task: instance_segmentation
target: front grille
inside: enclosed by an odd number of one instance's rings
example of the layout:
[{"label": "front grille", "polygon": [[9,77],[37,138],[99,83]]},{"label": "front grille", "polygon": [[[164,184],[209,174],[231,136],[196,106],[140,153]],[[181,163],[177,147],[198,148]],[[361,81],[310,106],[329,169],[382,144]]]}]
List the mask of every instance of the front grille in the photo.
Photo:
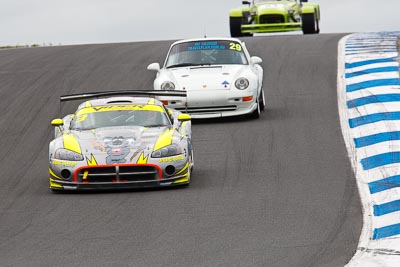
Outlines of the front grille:
[{"label": "front grille", "polygon": [[123,182],[134,182],[157,181],[159,178],[159,174],[158,170],[155,166],[143,165],[130,165],[126,166],[120,165],[113,165],[111,166],[93,167],[93,166],[85,168],[80,169],[77,173],[77,182],[100,183]]},{"label": "front grille", "polygon": [[216,106],[200,107],[196,107],[178,108],[174,108],[182,112],[192,113],[190,114],[199,113],[217,112],[230,111],[234,111],[238,108],[237,107],[236,105],[231,105],[227,106]]},{"label": "front grille", "polygon": [[260,24],[267,24],[280,23],[284,23],[284,16],[282,15],[261,15],[259,19],[260,20]]}]

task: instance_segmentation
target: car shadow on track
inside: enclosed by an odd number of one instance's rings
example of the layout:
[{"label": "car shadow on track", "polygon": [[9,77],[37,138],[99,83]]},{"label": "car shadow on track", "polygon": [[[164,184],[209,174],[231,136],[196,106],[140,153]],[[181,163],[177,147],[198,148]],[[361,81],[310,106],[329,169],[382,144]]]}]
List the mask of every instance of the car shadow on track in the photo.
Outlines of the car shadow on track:
[{"label": "car shadow on track", "polygon": [[284,119],[284,113],[283,109],[275,108],[269,108],[263,111],[262,110],[260,117],[257,119],[244,115],[240,116],[224,117],[205,119],[198,119],[192,118],[191,120],[193,125],[212,124],[233,123],[241,123],[256,122],[265,121],[280,120]]},{"label": "car shadow on track", "polygon": [[208,124],[213,124],[230,123],[234,122],[235,123],[246,122],[253,121],[257,121],[257,119],[249,118],[245,116],[237,116],[233,117],[222,117],[218,118],[202,119],[196,119],[192,118],[191,120],[193,124],[197,125]]},{"label": "car shadow on track", "polygon": [[51,192],[55,195],[80,195],[101,194],[105,194],[126,193],[133,193],[157,191],[176,190],[184,189],[189,187],[189,185],[181,185],[177,186],[160,187],[150,188],[146,188],[124,189],[125,188],[117,189],[97,189],[89,190],[69,191],[65,190],[65,191],[61,190],[57,191],[58,190],[54,191]]}]

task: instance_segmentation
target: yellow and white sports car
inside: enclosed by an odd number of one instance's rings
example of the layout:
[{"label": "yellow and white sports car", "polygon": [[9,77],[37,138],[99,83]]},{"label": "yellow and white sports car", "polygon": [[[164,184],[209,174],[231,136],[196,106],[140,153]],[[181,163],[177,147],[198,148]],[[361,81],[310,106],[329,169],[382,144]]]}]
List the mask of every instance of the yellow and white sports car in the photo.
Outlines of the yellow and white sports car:
[{"label": "yellow and white sports car", "polygon": [[167,109],[160,101],[147,95],[185,96],[185,92],[120,91],[92,93],[62,96],[60,101],[66,101],[93,98],[80,104],[75,113],[66,116],[62,119],[54,119],[51,123],[55,128],[55,138],[49,143],[49,161],[50,187],[53,191],[72,190],[110,189],[186,185],[190,183],[191,171],[193,167],[193,150],[191,140],[191,126],[190,115],[171,109]]}]

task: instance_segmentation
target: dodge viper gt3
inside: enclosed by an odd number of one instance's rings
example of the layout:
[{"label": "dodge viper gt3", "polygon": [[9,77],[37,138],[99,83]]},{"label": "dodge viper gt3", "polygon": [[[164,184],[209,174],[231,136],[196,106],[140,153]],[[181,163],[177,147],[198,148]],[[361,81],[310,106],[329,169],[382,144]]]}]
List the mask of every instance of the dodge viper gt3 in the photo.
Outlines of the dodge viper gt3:
[{"label": "dodge viper gt3", "polygon": [[188,97],[163,97],[159,98],[165,105],[185,113],[189,113],[192,118],[210,118],[243,115],[258,118],[265,105],[265,98],[263,88],[263,69],[259,64],[263,61],[259,57],[251,56],[246,48],[245,43],[235,38],[203,38],[177,41],[171,45],[162,68],[159,63],[153,63],[148,66],[149,70],[157,71],[154,87],[155,90],[174,90],[179,92],[186,91]]},{"label": "dodge viper gt3", "polygon": [[[50,187],[53,191],[72,190],[109,189],[186,185],[190,184],[190,176],[193,165],[193,151],[191,141],[191,128],[190,115],[181,113],[172,109],[168,109],[159,101],[152,97],[143,96],[143,91],[111,91],[107,92],[62,96],[60,100],[64,101],[90,99],[80,104],[75,113],[66,116],[62,119],[54,119],[51,123],[55,128],[55,138],[49,143],[49,163]],[[164,95],[183,96],[186,94],[176,92],[168,93]],[[144,94],[161,94],[159,92],[148,91]]]},{"label": "dodge viper gt3", "polygon": [[298,31],[302,30],[304,34],[312,34],[319,33],[320,9],[318,4],[312,3],[307,3],[308,0],[278,0],[253,0],[252,2],[246,1],[242,2],[243,6],[235,9],[230,10],[230,31],[232,37],[251,36],[255,33],[281,32],[292,31]]}]

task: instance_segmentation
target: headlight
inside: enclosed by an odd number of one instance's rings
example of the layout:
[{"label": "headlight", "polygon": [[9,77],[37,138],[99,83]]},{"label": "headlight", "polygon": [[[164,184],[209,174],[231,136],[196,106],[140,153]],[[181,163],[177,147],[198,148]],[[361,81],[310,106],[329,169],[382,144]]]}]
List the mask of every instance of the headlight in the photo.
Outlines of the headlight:
[{"label": "headlight", "polygon": [[80,154],[67,149],[66,149],[61,148],[56,150],[55,155],[54,154],[55,159],[73,161],[81,161],[83,160],[83,156]]},{"label": "headlight", "polygon": [[180,146],[176,144],[171,144],[173,145],[170,145],[155,151],[152,153],[151,157],[155,158],[168,157],[177,155],[182,154],[182,150]]},{"label": "headlight", "polygon": [[175,86],[173,82],[169,81],[165,81],[167,82],[162,83],[161,88],[161,90],[175,90]]},{"label": "headlight", "polygon": [[235,82],[235,86],[237,89],[244,90],[248,88],[249,84],[249,80],[245,78],[241,77],[243,78],[238,78]]}]

